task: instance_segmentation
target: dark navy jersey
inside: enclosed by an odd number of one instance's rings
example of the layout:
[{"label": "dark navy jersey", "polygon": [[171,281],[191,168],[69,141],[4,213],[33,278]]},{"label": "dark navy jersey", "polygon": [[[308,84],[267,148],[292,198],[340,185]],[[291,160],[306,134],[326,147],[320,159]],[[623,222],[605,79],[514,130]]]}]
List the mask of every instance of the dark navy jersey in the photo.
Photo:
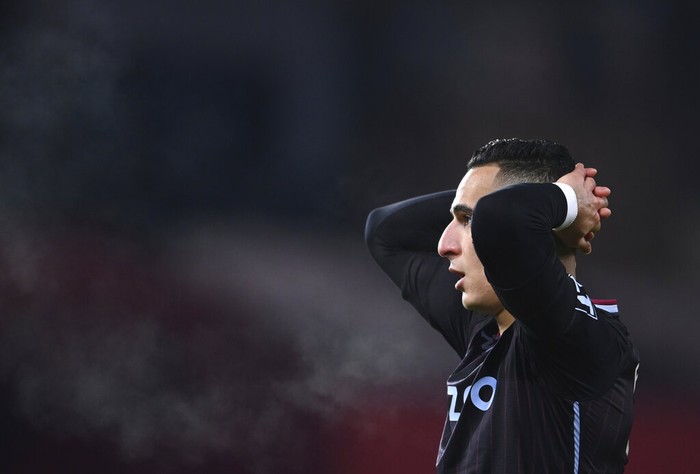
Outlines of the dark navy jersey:
[{"label": "dark navy jersey", "polygon": [[448,262],[437,255],[436,248],[440,234],[451,218],[448,213],[455,192],[449,191],[412,199],[373,211],[368,218],[366,237],[370,251],[382,268],[402,290],[402,294],[463,358],[447,382],[447,415],[437,458],[437,473],[616,473],[624,471],[633,414],[632,404],[639,360],[623,324],[619,320],[616,301],[591,301],[583,286],[567,273],[556,255],[552,230],[566,217],[566,200],[558,186],[546,184],[528,184],[509,187],[479,199],[472,220],[472,239],[488,278],[505,307],[517,320],[501,335],[494,318],[465,309],[461,303],[461,296],[454,288],[457,277],[447,272]]}]

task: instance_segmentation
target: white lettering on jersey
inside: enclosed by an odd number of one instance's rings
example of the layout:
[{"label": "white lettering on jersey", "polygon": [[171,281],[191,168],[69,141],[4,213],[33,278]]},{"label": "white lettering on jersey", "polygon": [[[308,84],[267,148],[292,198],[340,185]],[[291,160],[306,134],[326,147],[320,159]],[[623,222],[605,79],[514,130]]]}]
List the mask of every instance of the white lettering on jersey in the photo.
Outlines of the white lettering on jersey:
[{"label": "white lettering on jersey", "polygon": [[[469,399],[475,407],[482,411],[486,411],[491,407],[496,391],[497,381],[494,377],[486,376],[479,379],[472,385],[466,387],[462,399],[464,405]],[[451,385],[447,385],[447,394],[451,397],[451,401],[448,415],[450,421],[458,421],[460,416],[461,410],[457,412],[457,399],[459,395],[457,386]],[[482,389],[487,386],[492,388],[490,396],[486,401],[482,396]]]},{"label": "white lettering on jersey", "polygon": [[[471,401],[476,407],[482,411],[487,411],[492,404],[496,389],[497,381],[494,377],[487,376],[478,380],[472,387],[468,387],[466,388],[464,396],[465,400],[471,388]],[[486,401],[481,398],[481,389],[485,386],[491,386],[491,397]]]},{"label": "white lettering on jersey", "polygon": [[456,421],[459,419],[460,413],[456,411],[456,404],[458,393],[458,387],[449,385],[447,387],[447,393],[451,398],[451,402],[450,407],[448,413],[450,421]]},{"label": "white lettering on jersey", "polygon": [[594,305],[591,300],[590,297],[583,292],[583,286],[577,282],[573,276],[569,275],[572,280],[576,286],[577,294],[577,298],[580,304],[575,309],[585,314],[593,319],[597,320],[598,319]]}]

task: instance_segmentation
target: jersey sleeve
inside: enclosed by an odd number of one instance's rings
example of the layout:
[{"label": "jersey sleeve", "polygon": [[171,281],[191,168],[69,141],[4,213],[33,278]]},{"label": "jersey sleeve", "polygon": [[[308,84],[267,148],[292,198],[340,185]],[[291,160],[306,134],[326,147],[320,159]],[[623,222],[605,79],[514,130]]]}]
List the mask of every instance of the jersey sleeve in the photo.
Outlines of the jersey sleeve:
[{"label": "jersey sleeve", "polygon": [[448,272],[449,262],[438,255],[437,246],[442,232],[451,219],[449,210],[455,191],[445,191],[414,198],[376,209],[368,215],[365,232],[365,239],[371,254],[382,269],[401,290],[403,298],[409,302],[431,326],[438,330],[460,357],[464,356],[471,328],[475,321],[475,315],[462,306],[460,293],[453,288],[458,278]]},{"label": "jersey sleeve", "polygon": [[567,393],[580,397],[595,396],[610,386],[631,352],[631,344],[618,323],[611,317],[600,317],[581,285],[567,273],[556,252],[555,238],[551,230],[562,223],[567,215],[567,201],[561,189],[553,184],[519,184],[502,189],[481,198],[475,207],[472,223],[472,237],[477,254],[484,265],[486,275],[504,306],[523,326],[545,374],[551,373],[553,382]]}]

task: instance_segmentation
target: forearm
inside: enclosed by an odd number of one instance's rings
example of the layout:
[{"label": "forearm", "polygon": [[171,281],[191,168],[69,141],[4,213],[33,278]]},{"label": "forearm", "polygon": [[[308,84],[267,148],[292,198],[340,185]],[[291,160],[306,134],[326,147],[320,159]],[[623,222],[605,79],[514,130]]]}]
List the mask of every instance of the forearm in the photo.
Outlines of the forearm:
[{"label": "forearm", "polygon": [[397,285],[401,287],[405,267],[411,255],[418,253],[428,253],[437,257],[437,244],[441,234],[450,219],[449,208],[454,196],[454,191],[443,191],[406,200],[376,209],[369,214],[365,230],[365,239],[372,256]]},{"label": "forearm", "polygon": [[557,186],[550,184],[521,184],[508,187],[481,198],[476,206],[472,222],[472,236],[475,249],[488,274],[492,284],[502,288],[515,287],[532,278],[541,268],[546,261],[556,257],[552,229],[562,223],[567,215],[567,203],[563,193]]},{"label": "forearm", "polygon": [[453,288],[458,278],[447,270],[449,262],[437,254],[437,245],[443,230],[451,218],[449,211],[455,191],[446,191],[407,200],[375,210],[368,217],[365,236],[370,252],[383,270],[401,290],[403,296],[432,327],[439,331],[461,358],[465,352],[473,315],[462,306],[460,294]]},{"label": "forearm", "polygon": [[555,238],[552,230],[563,222],[567,215],[567,201],[562,191],[554,184],[522,184],[506,188],[481,198],[476,206],[472,222],[472,236],[476,252],[484,266],[486,275],[504,305],[514,316],[532,327],[546,327],[550,330],[562,329],[567,323],[567,316],[572,312],[575,301],[575,289],[556,253]]}]

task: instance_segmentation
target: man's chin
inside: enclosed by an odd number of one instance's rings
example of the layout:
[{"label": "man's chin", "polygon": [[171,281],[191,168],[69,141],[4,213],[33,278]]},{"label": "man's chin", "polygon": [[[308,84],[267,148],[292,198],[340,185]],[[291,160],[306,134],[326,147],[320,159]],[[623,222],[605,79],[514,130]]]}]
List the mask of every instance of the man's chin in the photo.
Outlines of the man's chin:
[{"label": "man's chin", "polygon": [[499,307],[496,307],[492,304],[487,304],[483,301],[468,297],[470,296],[466,293],[462,293],[462,305],[467,309],[478,313],[496,315],[503,309]]},{"label": "man's chin", "polygon": [[462,293],[462,304],[466,309],[474,311],[480,311],[480,306],[477,301],[475,301],[472,297],[471,299],[467,293]]}]

